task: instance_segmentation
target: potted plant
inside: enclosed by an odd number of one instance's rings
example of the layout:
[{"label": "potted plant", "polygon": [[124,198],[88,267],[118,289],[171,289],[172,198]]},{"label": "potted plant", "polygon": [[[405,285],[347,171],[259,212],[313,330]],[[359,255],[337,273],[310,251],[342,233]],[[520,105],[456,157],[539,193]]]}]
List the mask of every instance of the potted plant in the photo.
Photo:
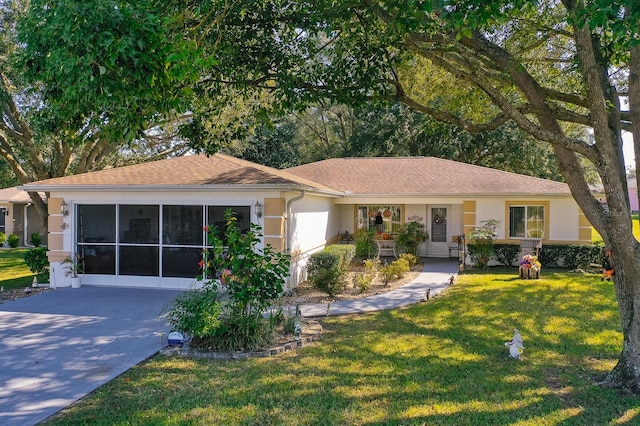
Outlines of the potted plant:
[{"label": "potted plant", "polygon": [[82,284],[82,277],[78,275],[84,273],[84,271],[80,256],[76,254],[75,258],[67,257],[62,263],[65,269],[65,273],[67,277],[71,276],[71,288],[80,288]]}]

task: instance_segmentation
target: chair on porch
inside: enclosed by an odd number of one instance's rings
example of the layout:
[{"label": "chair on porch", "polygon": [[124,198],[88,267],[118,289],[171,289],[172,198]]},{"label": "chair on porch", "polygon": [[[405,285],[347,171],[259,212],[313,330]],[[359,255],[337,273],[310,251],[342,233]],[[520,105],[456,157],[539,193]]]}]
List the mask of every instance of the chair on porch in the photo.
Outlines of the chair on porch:
[{"label": "chair on porch", "polygon": [[342,234],[341,243],[342,244],[348,244],[353,243],[354,239],[354,236],[347,231],[345,230],[344,234]]}]

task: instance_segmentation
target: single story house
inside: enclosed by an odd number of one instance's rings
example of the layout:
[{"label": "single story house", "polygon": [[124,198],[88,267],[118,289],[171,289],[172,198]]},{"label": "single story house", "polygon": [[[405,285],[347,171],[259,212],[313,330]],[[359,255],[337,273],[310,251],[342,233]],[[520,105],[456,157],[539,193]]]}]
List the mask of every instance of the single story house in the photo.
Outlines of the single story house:
[{"label": "single story house", "polygon": [[417,221],[426,225],[430,238],[421,248],[421,255],[448,257],[450,244],[458,236],[491,219],[501,221],[497,230],[498,241],[518,243],[522,238],[542,238],[545,243],[585,243],[591,240],[591,226],[573,199],[565,184],[432,157],[330,159],[283,170],[279,170],[220,154],[211,156],[193,155],[30,183],[20,189],[49,192],[49,255],[53,286],[67,286],[70,282],[60,264],[65,258],[78,254],[84,262],[84,284],[182,289],[193,288],[202,251],[206,244],[203,226],[221,224],[224,209],[231,208],[237,213],[240,226],[247,228],[251,222],[261,224],[263,231],[262,243],[292,253],[291,275],[287,286],[294,287],[303,279],[308,255],[342,238],[345,231],[353,234],[357,229],[375,227],[379,232],[394,233],[404,222]]},{"label": "single story house", "polygon": [[[19,240],[19,245],[25,246],[30,242],[31,234],[36,233],[42,235],[42,245],[47,245],[47,232],[44,225],[43,218],[33,204],[27,192],[18,189],[14,187],[0,189],[0,232],[4,232],[7,237],[12,234],[18,236]],[[45,193],[40,194],[46,204],[47,199]]]}]

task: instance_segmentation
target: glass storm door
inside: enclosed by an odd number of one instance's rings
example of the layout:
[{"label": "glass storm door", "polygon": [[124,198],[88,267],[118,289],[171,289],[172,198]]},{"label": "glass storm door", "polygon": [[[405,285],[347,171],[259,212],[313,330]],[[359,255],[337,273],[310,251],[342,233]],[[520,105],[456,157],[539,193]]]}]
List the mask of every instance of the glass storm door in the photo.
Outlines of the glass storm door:
[{"label": "glass storm door", "polygon": [[448,256],[448,238],[447,223],[448,207],[431,207],[430,212],[430,235],[429,254],[436,256]]}]

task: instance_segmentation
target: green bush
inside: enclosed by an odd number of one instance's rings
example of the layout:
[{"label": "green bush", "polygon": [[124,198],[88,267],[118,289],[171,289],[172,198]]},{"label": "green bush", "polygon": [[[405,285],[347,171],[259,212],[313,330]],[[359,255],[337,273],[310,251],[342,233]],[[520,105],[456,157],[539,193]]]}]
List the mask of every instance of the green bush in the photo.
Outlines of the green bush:
[{"label": "green bush", "polygon": [[307,267],[308,278],[315,288],[333,297],[341,292],[345,289],[346,285],[345,279],[346,271],[342,266],[343,262],[343,258],[340,252],[323,250],[323,251],[315,253],[311,255]]},{"label": "green bush", "polygon": [[330,245],[323,250],[328,253],[334,253],[340,256],[340,266],[344,271],[348,270],[351,263],[355,255],[356,251],[355,245],[347,244],[343,244],[337,245]]},{"label": "green bush", "polygon": [[4,232],[0,232],[0,246],[3,246],[7,240],[6,234]]},{"label": "green bush", "polygon": [[192,346],[219,351],[251,351],[261,349],[269,346],[274,341],[275,335],[275,331],[274,324],[261,316],[247,316],[232,315],[221,317],[221,323],[216,327],[205,337],[192,340]]},{"label": "green bush", "polygon": [[418,248],[420,243],[426,241],[429,235],[424,224],[414,221],[402,225],[399,229],[395,239],[398,247],[413,255],[418,256]]},{"label": "green bush", "polygon": [[367,274],[359,274],[354,277],[354,287],[357,288],[360,293],[364,293],[370,288],[371,288],[374,276]]},{"label": "green bush", "polygon": [[546,267],[563,267],[572,270],[579,268],[588,268],[591,263],[597,263],[602,264],[603,258],[602,259],[603,244],[596,244],[574,245],[560,244],[558,245],[543,245],[538,256],[538,260]]},{"label": "green bush", "polygon": [[356,250],[356,256],[363,258],[368,258],[372,256],[376,251],[376,245],[374,239],[375,234],[376,236],[376,230],[374,227],[369,229],[358,229],[355,234]]},{"label": "green bush", "polygon": [[18,247],[20,241],[18,236],[14,234],[10,234],[7,239],[8,243],[11,248],[15,248]]},{"label": "green bush", "polygon": [[244,233],[240,230],[235,215],[231,209],[227,209],[224,214],[226,225],[224,240],[219,236],[219,231],[212,226],[207,229],[208,244],[211,248],[206,254],[206,258],[201,262],[202,270],[199,278],[209,277],[219,279],[227,292],[229,297],[228,309],[241,316],[261,316],[276,298],[281,296],[286,278],[289,274],[290,256],[286,253],[276,252],[272,246],[268,244],[260,251],[256,246],[260,242],[261,228],[256,224],[250,224],[250,230]]},{"label": "green bush", "polygon": [[520,254],[520,246],[517,244],[494,244],[493,249],[493,254],[496,260],[502,264],[506,266],[511,266],[520,260],[518,258]]},{"label": "green bush", "polygon": [[[271,303],[282,294],[284,282],[289,273],[290,256],[286,253],[277,252],[269,244],[260,251],[257,247],[261,230],[258,224],[250,224],[250,230],[244,233],[239,228],[232,209],[227,209],[224,214],[226,224],[224,242],[214,227],[207,228],[208,245],[212,248],[203,253],[203,258],[200,264],[202,269],[198,279],[214,278],[203,285],[203,289],[186,293],[174,303],[169,315],[171,322],[175,328],[190,335],[192,344],[200,348],[220,350],[253,350],[268,346],[274,339],[273,324],[262,316]],[[219,287],[224,289],[225,303],[218,291]]]},{"label": "green bush", "polygon": [[175,300],[172,308],[168,314],[168,319],[173,328],[185,333],[197,339],[207,336],[216,328],[221,324],[220,317],[222,313],[222,304],[219,300],[219,296],[217,291],[210,282],[202,288],[185,292]]},{"label": "green bush", "polygon": [[499,221],[491,218],[490,220],[482,221],[483,225],[475,228],[468,234],[468,253],[475,266],[484,269],[488,266],[489,261],[494,253],[493,246],[493,241],[495,237],[495,231]]},{"label": "green bush", "polygon": [[36,248],[30,249],[25,253],[24,258],[25,262],[33,274],[41,274],[47,271],[49,266],[49,262],[46,253],[47,249],[43,247],[38,247]]},{"label": "green bush", "polygon": [[399,259],[405,259],[408,263],[410,269],[413,268],[416,264],[418,259],[415,255],[408,253],[403,253],[399,255]]},{"label": "green bush", "polygon": [[40,247],[42,243],[42,238],[41,234],[37,233],[32,233],[30,236],[30,244],[35,247]]},{"label": "green bush", "polygon": [[408,272],[410,271],[409,264],[406,259],[397,259],[390,264],[380,267],[380,274],[382,275],[383,283],[386,285],[395,280],[400,279]]},{"label": "green bush", "polygon": [[396,272],[398,279],[400,279],[404,277],[404,275],[410,271],[409,263],[407,259],[400,258],[391,263],[396,267],[397,272]]},{"label": "green bush", "polygon": [[367,291],[371,286],[380,268],[380,260],[377,258],[373,259],[368,259],[364,261],[365,270],[363,274],[359,274],[354,277],[354,286],[358,289],[360,293]]}]

